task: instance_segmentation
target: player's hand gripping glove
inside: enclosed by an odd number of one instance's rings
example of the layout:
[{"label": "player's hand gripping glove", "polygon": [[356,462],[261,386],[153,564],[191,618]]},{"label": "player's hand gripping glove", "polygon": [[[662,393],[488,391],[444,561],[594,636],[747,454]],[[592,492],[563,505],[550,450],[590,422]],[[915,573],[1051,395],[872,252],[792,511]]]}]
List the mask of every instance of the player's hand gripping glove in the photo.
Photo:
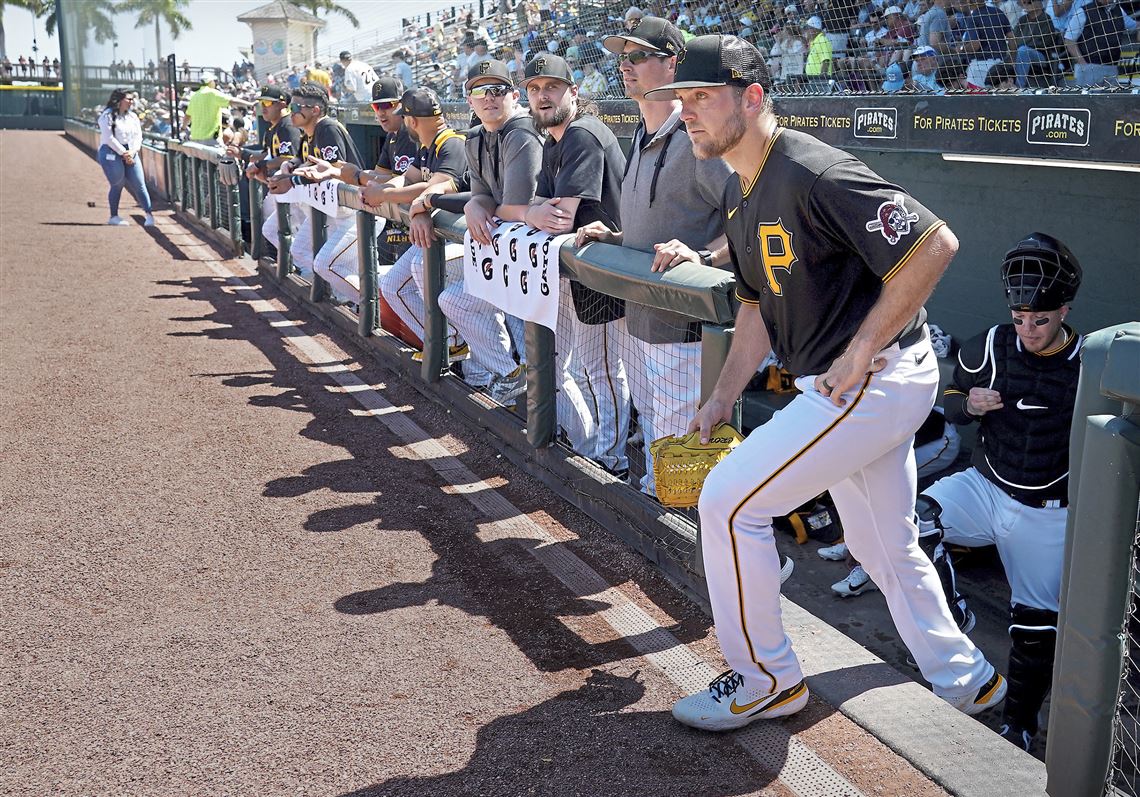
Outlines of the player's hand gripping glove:
[{"label": "player's hand gripping glove", "polygon": [[727,423],[721,423],[711,430],[708,444],[701,444],[699,430],[682,436],[667,436],[654,441],[650,445],[657,496],[661,504],[669,507],[686,508],[696,506],[705,480],[712,468],[729,454],[743,439],[737,430]]}]

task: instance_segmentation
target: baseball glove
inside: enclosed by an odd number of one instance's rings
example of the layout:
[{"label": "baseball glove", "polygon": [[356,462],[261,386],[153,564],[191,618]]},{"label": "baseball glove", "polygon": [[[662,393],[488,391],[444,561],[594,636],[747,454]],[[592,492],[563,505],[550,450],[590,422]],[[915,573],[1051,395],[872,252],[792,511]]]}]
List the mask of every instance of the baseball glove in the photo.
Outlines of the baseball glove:
[{"label": "baseball glove", "polygon": [[650,445],[657,496],[661,504],[669,507],[686,508],[696,506],[705,479],[714,466],[728,455],[743,439],[739,432],[729,424],[721,423],[712,430],[708,444],[701,444],[699,430],[683,436],[667,436],[654,441]]}]

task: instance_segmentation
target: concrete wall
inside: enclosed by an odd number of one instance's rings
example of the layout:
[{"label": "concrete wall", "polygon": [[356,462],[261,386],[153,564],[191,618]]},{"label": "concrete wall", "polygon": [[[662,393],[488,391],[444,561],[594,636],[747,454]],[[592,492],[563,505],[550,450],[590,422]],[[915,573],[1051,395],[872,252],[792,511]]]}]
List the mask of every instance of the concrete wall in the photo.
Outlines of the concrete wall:
[{"label": "concrete wall", "polygon": [[897,182],[948,222],[962,244],[958,256],[927,306],[932,321],[961,340],[1009,318],[1000,285],[999,266],[1005,251],[1026,233],[1037,230],[1055,235],[1069,246],[1081,262],[1085,277],[1070,318],[1077,331],[1087,332],[1140,318],[1140,179],[1133,173],[1047,167],[945,162],[938,154],[858,151],[854,153],[883,176]]}]

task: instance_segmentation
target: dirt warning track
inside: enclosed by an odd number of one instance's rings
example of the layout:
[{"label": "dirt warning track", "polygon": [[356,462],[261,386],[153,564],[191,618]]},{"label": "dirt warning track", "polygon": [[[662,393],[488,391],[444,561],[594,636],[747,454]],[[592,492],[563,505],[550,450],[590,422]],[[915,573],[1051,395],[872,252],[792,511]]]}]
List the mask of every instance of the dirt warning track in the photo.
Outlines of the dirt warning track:
[{"label": "dirt warning track", "polygon": [[816,700],[803,713],[757,733],[716,736],[686,730],[668,716],[672,701],[722,665],[708,621],[639,558],[497,454],[494,447],[384,369],[351,353],[330,329],[287,302],[244,263],[227,260],[164,212],[154,229],[105,227],[105,185],[96,164],[57,134],[0,133],[0,400],[4,537],[0,563],[5,654],[0,660],[0,790],[7,794],[622,795],[936,795],[944,792],[829,706]]}]

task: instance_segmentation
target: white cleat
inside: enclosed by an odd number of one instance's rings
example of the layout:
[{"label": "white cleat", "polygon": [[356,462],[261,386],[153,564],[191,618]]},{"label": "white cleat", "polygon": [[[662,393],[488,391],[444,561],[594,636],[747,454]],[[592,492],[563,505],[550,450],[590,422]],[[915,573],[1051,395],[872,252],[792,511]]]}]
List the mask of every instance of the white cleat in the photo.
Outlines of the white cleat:
[{"label": "white cleat", "polygon": [[995,670],[990,679],[974,694],[953,698],[940,695],[950,705],[968,715],[975,715],[994,707],[998,705],[1005,699],[1008,687],[1005,678]]},{"label": "white cleat", "polygon": [[781,567],[780,574],[780,585],[784,584],[791,576],[794,570],[794,562],[789,557],[785,557],[784,561]]},{"label": "white cleat", "polygon": [[845,598],[858,596],[867,592],[877,591],[878,587],[874,583],[861,565],[856,565],[846,578],[832,585],[831,589],[838,595]]},{"label": "white cleat", "polygon": [[822,559],[832,561],[844,561],[848,555],[848,548],[846,544],[842,542],[834,545],[818,549],[817,553]]},{"label": "white cleat", "polygon": [[743,676],[732,669],[717,677],[707,689],[677,701],[672,710],[673,717],[683,724],[699,729],[713,731],[725,731],[742,727],[760,719],[772,719],[793,714],[801,710],[808,702],[809,691],[804,679],[787,689],[773,693],[750,687]]},{"label": "white cleat", "polygon": [[130,223],[118,216],[111,216],[108,221],[107,224],[111,226],[126,226]]}]

